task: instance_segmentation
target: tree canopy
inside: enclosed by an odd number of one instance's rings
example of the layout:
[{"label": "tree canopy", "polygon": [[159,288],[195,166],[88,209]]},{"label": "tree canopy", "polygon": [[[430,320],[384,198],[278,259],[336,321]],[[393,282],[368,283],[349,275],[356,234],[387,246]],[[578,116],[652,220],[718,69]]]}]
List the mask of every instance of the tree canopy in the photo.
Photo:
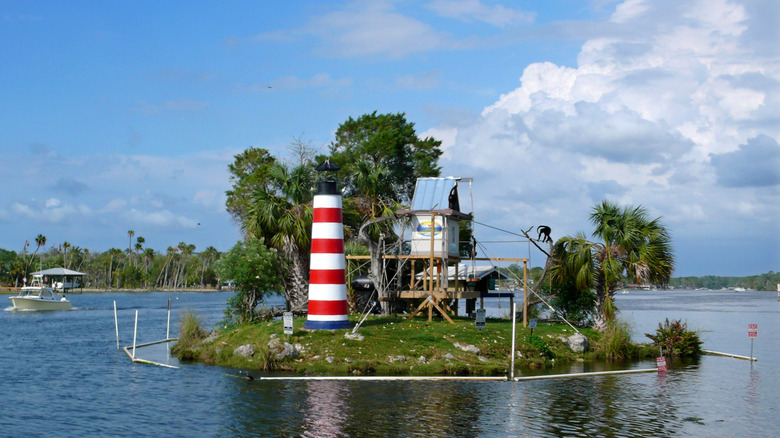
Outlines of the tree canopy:
[{"label": "tree canopy", "polygon": [[225,312],[226,318],[229,322],[241,324],[253,322],[257,317],[255,310],[259,302],[268,294],[278,293],[281,289],[279,260],[275,250],[265,246],[262,240],[250,238],[243,242],[239,242],[217,262],[217,269],[221,277],[235,281],[236,285],[236,293],[229,299]]},{"label": "tree canopy", "polygon": [[370,114],[365,114],[356,119],[350,118],[339,126],[335,134],[335,140],[330,144],[331,160],[342,168],[340,177],[347,196],[370,194],[374,199],[389,198],[401,203],[408,203],[411,199],[417,178],[436,176],[440,174],[438,160],[442,153],[440,147],[441,141],[428,137],[422,139],[417,136],[413,123],[407,121],[404,113],[390,114],[378,114],[374,112]]},{"label": "tree canopy", "polygon": [[235,161],[228,166],[232,188],[226,192],[226,208],[236,222],[242,223],[250,203],[253,192],[257,190],[268,189],[271,183],[270,170],[277,160],[266,150],[261,148],[250,147],[240,154],[234,156]]},{"label": "tree canopy", "polygon": [[575,236],[567,236],[558,240],[553,247],[553,265],[550,273],[552,282],[559,286],[573,287],[579,290],[594,290],[596,295],[593,312],[596,328],[603,329],[614,316],[613,295],[621,278],[626,277],[639,284],[654,283],[668,283],[674,267],[674,256],[672,252],[670,234],[660,222],[660,218],[651,219],[643,206],[621,206],[605,200],[593,208],[589,219],[595,228],[592,235],[597,241],[590,241],[581,233]]}]

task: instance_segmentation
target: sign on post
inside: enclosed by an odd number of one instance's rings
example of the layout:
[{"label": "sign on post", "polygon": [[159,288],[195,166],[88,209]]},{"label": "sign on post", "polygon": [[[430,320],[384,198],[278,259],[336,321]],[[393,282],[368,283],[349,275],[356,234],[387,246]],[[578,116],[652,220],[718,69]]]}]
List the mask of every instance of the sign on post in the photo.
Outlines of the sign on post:
[{"label": "sign on post", "polygon": [[477,309],[476,312],[476,318],[475,325],[477,329],[484,329],[486,325],[486,313],[485,309]]},{"label": "sign on post", "polygon": [[293,313],[291,312],[284,312],[283,314],[284,334],[287,335],[292,335],[293,333]]},{"label": "sign on post", "polygon": [[537,319],[535,318],[533,318],[529,320],[529,325],[530,331],[531,329],[530,335],[533,336],[533,332],[534,330],[537,326]]},{"label": "sign on post", "polygon": [[661,356],[657,358],[657,366],[658,372],[667,372],[667,366],[665,357]]},{"label": "sign on post", "polygon": [[749,324],[748,327],[748,337],[751,338],[757,338],[758,328],[757,324]]}]

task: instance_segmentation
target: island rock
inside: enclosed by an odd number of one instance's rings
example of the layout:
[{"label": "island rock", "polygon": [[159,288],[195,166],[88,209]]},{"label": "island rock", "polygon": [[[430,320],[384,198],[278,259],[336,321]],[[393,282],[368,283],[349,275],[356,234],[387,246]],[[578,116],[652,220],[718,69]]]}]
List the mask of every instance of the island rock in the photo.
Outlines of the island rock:
[{"label": "island rock", "polygon": [[589,347],[589,343],[587,337],[579,333],[577,333],[567,338],[566,342],[575,353],[581,353],[587,351]]}]

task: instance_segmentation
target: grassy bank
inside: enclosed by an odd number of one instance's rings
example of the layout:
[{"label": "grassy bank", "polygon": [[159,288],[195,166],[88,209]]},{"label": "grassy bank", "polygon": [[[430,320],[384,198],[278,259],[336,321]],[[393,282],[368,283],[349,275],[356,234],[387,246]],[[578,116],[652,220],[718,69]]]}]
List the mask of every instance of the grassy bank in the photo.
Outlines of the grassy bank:
[{"label": "grassy bank", "polygon": [[[476,330],[473,319],[455,318],[455,325],[439,320],[396,318],[372,316],[365,321],[358,331],[363,340],[350,339],[344,336],[352,331],[307,331],[302,329],[305,318],[295,319],[295,332],[291,335],[284,335],[282,320],[236,327],[204,340],[182,340],[174,351],[181,359],[199,361],[207,364],[255,370],[292,372],[298,374],[357,375],[505,375],[509,372],[511,344],[511,320],[488,319],[485,330]],[[613,341],[591,329],[579,329],[589,339],[590,349],[584,353],[574,353],[564,340],[576,332],[568,325],[540,323],[531,336],[531,330],[518,325],[516,338],[518,354],[515,361],[517,368],[541,368],[573,362],[607,358],[614,349]],[[297,347],[299,353],[298,357],[277,360],[269,343],[274,337],[281,343],[287,342]],[[647,346],[632,346],[627,347],[632,357],[652,357],[655,351]],[[234,354],[234,349],[244,345],[251,345],[254,353],[250,358]],[[461,347],[474,346],[466,352]]]}]

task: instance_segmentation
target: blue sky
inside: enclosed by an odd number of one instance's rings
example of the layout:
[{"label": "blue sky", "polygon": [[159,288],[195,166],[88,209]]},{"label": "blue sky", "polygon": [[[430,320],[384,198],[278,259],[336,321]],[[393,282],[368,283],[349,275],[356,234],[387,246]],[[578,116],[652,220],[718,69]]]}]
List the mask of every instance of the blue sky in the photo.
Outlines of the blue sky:
[{"label": "blue sky", "polygon": [[[461,0],[351,2],[48,2],[32,0],[0,2],[0,228],[0,248],[18,251],[38,234],[47,235],[48,246],[69,243],[95,251],[127,247],[129,229],[146,239],[146,245],[162,252],[181,241],[226,250],[241,237],[224,208],[224,193],[229,187],[227,165],[247,146],[263,147],[280,157],[289,156],[289,144],[299,139],[324,153],[340,122],[369,112],[404,112],[420,134],[443,140],[442,174],[472,177],[475,220],[514,232],[544,223],[553,227],[553,238],[591,229],[586,219],[590,208],[604,198],[624,204],[642,204],[672,230],[678,267],[674,275],[747,275],[780,270],[780,93],[779,4],[765,1],[509,1]],[[494,255],[530,257],[534,266],[544,263],[541,254],[524,244],[507,243],[490,248]],[[486,241],[512,238],[476,225],[477,238]]]}]

